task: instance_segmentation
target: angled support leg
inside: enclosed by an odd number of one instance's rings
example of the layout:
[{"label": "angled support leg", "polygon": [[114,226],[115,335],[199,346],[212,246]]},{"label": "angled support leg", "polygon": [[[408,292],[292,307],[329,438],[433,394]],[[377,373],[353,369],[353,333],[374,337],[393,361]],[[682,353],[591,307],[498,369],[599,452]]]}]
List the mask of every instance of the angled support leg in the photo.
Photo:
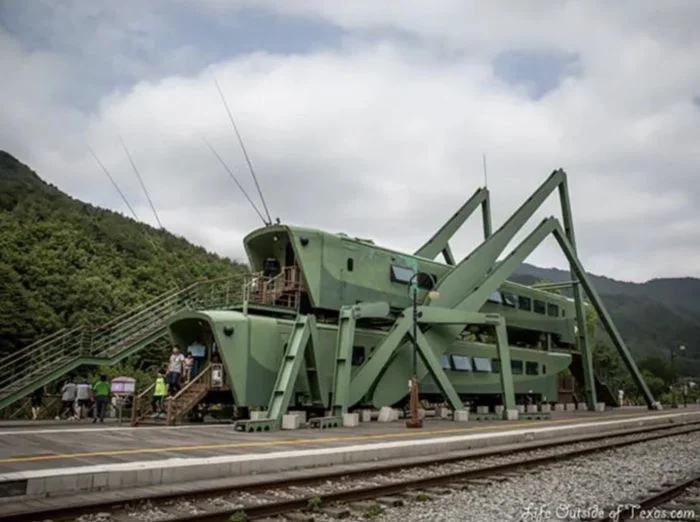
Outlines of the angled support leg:
[{"label": "angled support leg", "polygon": [[313,315],[309,315],[307,321],[307,327],[310,331],[310,342],[308,342],[305,350],[303,363],[305,375],[312,403],[321,405],[325,408],[329,408],[329,391],[327,388],[327,381],[321,378],[319,369],[320,353],[321,347],[318,341],[318,336],[316,323]]},{"label": "angled support leg", "polygon": [[354,341],[356,321],[355,315],[353,311],[353,307],[341,307],[339,318],[339,322],[336,346],[336,361],[333,384],[332,416],[340,416],[348,411],[351,379],[351,364],[352,348]]},{"label": "angled support leg", "polygon": [[[268,418],[278,425],[282,422],[282,416],[286,413],[297,379],[301,365],[307,352],[311,352],[308,345],[318,345],[316,325],[314,315],[299,316],[293,327],[290,337],[270,400],[268,410]],[[317,388],[311,391],[312,395],[320,395],[321,391]],[[313,386],[311,379],[309,384]]]},{"label": "angled support leg", "polygon": [[484,237],[487,238],[491,233],[491,221],[489,199],[489,192],[487,188],[481,188],[476,191],[454,215],[420,248],[416,251],[415,255],[433,260],[438,254],[442,253],[447,264],[454,265],[455,261],[449,246],[449,241],[471,215],[481,206],[483,218]]},{"label": "angled support leg", "polygon": [[422,332],[418,330],[416,340],[420,355],[429,373],[433,378],[444,395],[447,399],[454,411],[463,409],[463,403],[455,389],[440,364],[439,358],[435,354]]},{"label": "angled support leg", "polygon": [[[592,348],[588,337],[586,316],[584,302],[579,284],[574,284],[572,290],[576,314],[577,330],[577,343],[582,356],[583,376],[583,385],[588,411],[595,411],[597,400]],[[569,243],[573,256],[577,257],[576,243],[572,215],[570,199],[568,193],[568,183],[565,178],[559,186],[559,190],[563,220],[564,233]],[[576,269],[570,262],[570,269],[571,279],[574,280]]]},{"label": "angled support leg", "polygon": [[504,408],[503,416],[507,419],[508,410],[515,410],[516,408],[510,355],[507,336],[507,331],[505,321],[501,318],[495,326],[497,352],[500,363],[500,377]]},{"label": "angled support leg", "polygon": [[660,404],[655,400],[638,368],[606,309],[602,301],[588,279],[583,268],[565,234],[559,227],[554,233],[557,240],[573,269],[577,278],[583,286],[598,315],[616,347],[622,359],[642,394],[649,409],[661,409]]},{"label": "angled support leg", "polygon": [[333,384],[332,416],[341,416],[351,405],[350,399],[352,360],[352,347],[354,343],[357,319],[364,318],[386,318],[390,312],[390,305],[385,302],[377,302],[373,303],[360,303],[355,305],[342,307],[339,314],[339,324],[336,345],[336,360]]},{"label": "angled support leg", "polygon": [[397,350],[402,349],[405,344],[405,339],[411,327],[412,323],[411,317],[405,315],[398,319],[394,326],[380,344],[377,346],[373,355],[357,372],[351,380],[349,405],[358,404],[373,386],[379,377],[380,377]]}]

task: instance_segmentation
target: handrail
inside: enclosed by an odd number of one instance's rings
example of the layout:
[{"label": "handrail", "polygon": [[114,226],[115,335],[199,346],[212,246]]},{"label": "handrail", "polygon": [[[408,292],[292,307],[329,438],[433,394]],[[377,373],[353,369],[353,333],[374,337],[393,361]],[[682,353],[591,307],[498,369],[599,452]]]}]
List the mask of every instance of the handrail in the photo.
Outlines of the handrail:
[{"label": "handrail", "polygon": [[202,371],[193,379],[189,382],[174,396],[169,401],[167,407],[167,417],[166,421],[170,426],[174,421],[180,414],[177,402],[195,383],[199,383],[200,380],[205,381],[210,378],[212,364],[208,363]]},{"label": "handrail", "polygon": [[82,329],[82,327],[77,327],[70,330],[63,329],[56,332],[19,350],[0,359],[0,375],[8,367],[16,364],[18,360],[25,358],[35,352],[49,347],[59,339],[68,339],[72,334],[76,333]]},{"label": "handrail", "polygon": [[176,399],[185,392],[194,384],[208,376],[211,369],[211,363],[208,363],[204,368],[195,378],[191,380],[182,388],[180,390],[173,398],[173,400],[178,400]]},{"label": "handrail", "polygon": [[[168,292],[150,301],[147,306],[142,305],[98,327],[90,327],[76,328],[67,332],[53,334],[38,344],[31,350],[24,349],[22,353],[15,353],[10,361],[0,366],[0,375],[8,375],[4,379],[0,377],[0,394],[7,391],[12,392],[28,384],[24,382],[39,372],[45,371],[58,363],[78,357],[110,357],[124,349],[124,342],[144,336],[160,328],[164,319],[180,310],[208,303],[212,305],[226,304],[238,292],[231,292],[229,287],[223,293],[214,284],[225,282],[234,282],[241,277],[236,275],[213,278],[196,282],[183,289]],[[36,365],[37,351],[41,362]],[[10,371],[1,372],[11,367]],[[202,292],[208,289],[212,292]]]},{"label": "handrail", "polygon": [[141,414],[140,404],[141,405],[143,400],[155,387],[157,382],[153,382],[153,383],[141,392],[134,397],[132,402],[131,421],[131,425],[136,425],[137,421]]},{"label": "handrail", "polygon": [[36,351],[49,347],[58,339],[68,340],[76,334],[89,335],[99,334],[116,324],[122,323],[137,315],[148,311],[165,301],[185,294],[190,291],[199,287],[209,286],[217,282],[239,278],[231,275],[214,278],[199,280],[182,289],[171,289],[137,306],[98,326],[79,326],[67,331],[63,328],[27,346],[12,354],[0,359],[0,374],[10,366],[14,366],[20,361],[34,355]]}]

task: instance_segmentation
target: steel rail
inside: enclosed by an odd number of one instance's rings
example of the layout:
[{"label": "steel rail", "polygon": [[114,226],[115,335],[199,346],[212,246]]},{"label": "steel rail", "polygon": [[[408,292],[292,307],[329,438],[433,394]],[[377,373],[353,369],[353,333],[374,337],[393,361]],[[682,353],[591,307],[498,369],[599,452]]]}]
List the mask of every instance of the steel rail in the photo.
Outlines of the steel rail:
[{"label": "steel rail", "polygon": [[[594,519],[594,522],[616,522],[624,520],[629,520],[639,516],[642,512],[651,510],[683,495],[687,489],[700,484],[700,475],[697,475],[692,478],[676,484],[655,493],[650,496],[639,501],[622,504],[618,507],[610,508],[603,511],[609,514],[599,519]],[[653,520],[648,513],[643,518],[649,520]],[[679,506],[677,510],[680,511],[685,509]]]}]

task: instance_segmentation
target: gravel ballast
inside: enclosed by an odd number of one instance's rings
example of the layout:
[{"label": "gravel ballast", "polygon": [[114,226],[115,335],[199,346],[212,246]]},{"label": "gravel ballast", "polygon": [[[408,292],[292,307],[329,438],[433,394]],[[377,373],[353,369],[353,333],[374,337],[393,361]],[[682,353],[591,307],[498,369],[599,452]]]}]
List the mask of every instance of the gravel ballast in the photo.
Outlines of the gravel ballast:
[{"label": "gravel ballast", "polygon": [[[700,434],[694,433],[627,447],[544,467],[510,480],[486,485],[477,485],[423,502],[410,502],[402,507],[391,508],[371,519],[388,522],[430,521],[435,522],[499,522],[510,521],[533,522],[581,520],[588,518],[598,518],[607,513],[608,508],[647,496],[651,489],[682,481],[700,473]],[[353,521],[369,520],[354,514],[344,520]],[[322,515],[315,518],[319,522],[326,522],[334,519]]]}]

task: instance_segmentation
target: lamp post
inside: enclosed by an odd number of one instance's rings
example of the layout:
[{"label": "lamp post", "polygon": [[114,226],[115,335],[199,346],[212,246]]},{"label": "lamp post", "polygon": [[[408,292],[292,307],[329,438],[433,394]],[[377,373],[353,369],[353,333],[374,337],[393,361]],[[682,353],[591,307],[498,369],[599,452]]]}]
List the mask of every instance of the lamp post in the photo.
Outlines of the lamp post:
[{"label": "lamp post", "polygon": [[[678,406],[676,399],[675,386],[676,377],[675,366],[676,350],[674,346],[670,346],[670,357],[672,377],[671,392],[671,399],[672,401],[671,408],[677,408]],[[678,346],[678,351],[682,353],[686,349],[685,345]]]},{"label": "lamp post", "polygon": [[439,293],[431,290],[434,286],[435,282],[430,275],[419,272],[415,272],[409,280],[410,290],[412,294],[412,338],[413,342],[412,365],[412,377],[409,381],[410,407],[410,417],[406,422],[406,427],[411,428],[421,428],[423,423],[418,414],[419,396],[419,391],[417,371],[418,359],[418,344],[417,340],[418,322],[418,292],[419,282],[417,279],[422,275],[424,279],[424,286],[428,286],[429,296],[432,300],[439,298]]}]

